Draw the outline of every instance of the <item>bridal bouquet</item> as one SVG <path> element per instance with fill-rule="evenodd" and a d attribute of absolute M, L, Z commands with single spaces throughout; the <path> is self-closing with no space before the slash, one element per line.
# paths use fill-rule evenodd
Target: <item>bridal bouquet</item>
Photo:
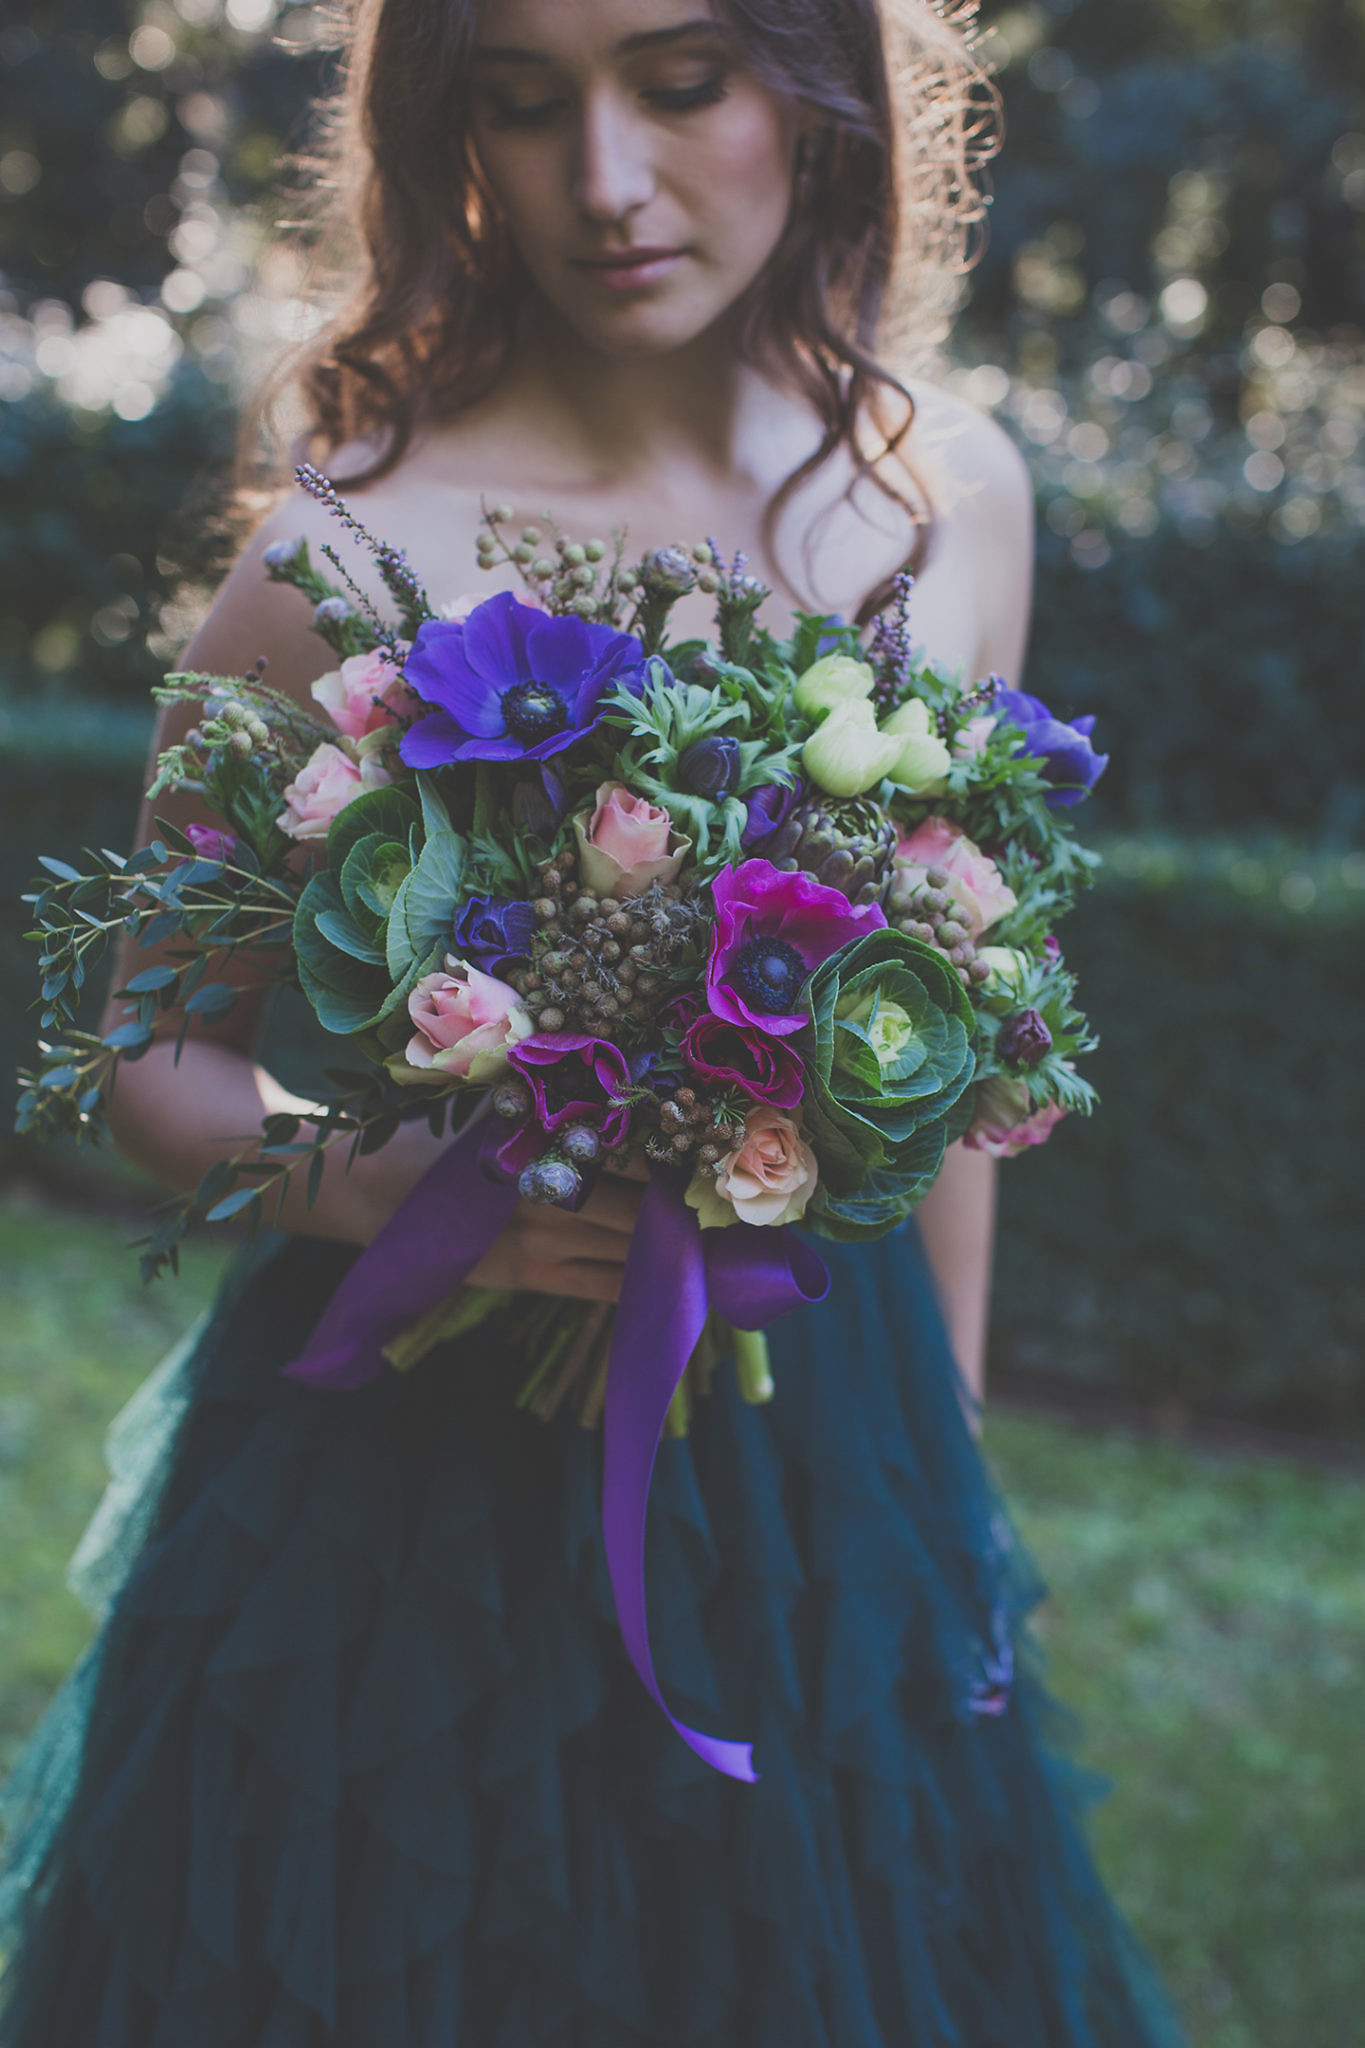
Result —
<path fill-rule="evenodd" d="M 915 652 L 908 576 L 868 640 L 838 618 L 801 616 L 789 640 L 760 625 L 765 588 L 711 541 L 626 562 L 623 543 L 577 542 L 489 507 L 478 540 L 480 567 L 517 569 L 524 591 L 435 609 L 402 555 L 366 532 L 319 473 L 305 466 L 299 479 L 371 553 L 398 617 L 386 620 L 328 547 L 329 580 L 300 541 L 267 550 L 267 573 L 303 593 L 338 665 L 314 685 L 312 714 L 252 675 L 172 675 L 157 695 L 199 704 L 197 725 L 161 758 L 153 790 L 192 789 L 217 822 L 161 836 L 129 860 L 94 852 L 79 869 L 51 859 L 35 907 L 47 1029 L 67 1027 L 25 1078 L 20 1127 L 98 1137 L 116 1065 L 146 1052 L 160 1014 L 219 1021 L 249 984 L 295 980 L 326 1030 L 355 1050 L 309 1121 L 281 1116 L 161 1218 L 145 1263 L 170 1263 L 190 1214 L 260 1220 L 294 1173 L 316 1190 L 329 1146 L 373 1150 L 413 1115 L 457 1132 L 419 1192 L 345 1281 L 294 1373 L 316 1386 L 350 1387 L 488 1319 L 502 1319 L 529 1359 L 523 1402 L 547 1417 L 571 1394 L 585 1422 L 606 1408 L 608 1545 L 624 1631 L 652 1693 L 641 1589 L 627 1584 L 659 1431 L 682 1428 L 718 1357 L 733 1354 L 749 1398 L 771 1394 L 762 1326 L 828 1284 L 818 1257 L 786 1225 L 842 1240 L 878 1237 L 902 1223 L 932 1185 L 954 1139 L 1003 1157 L 1044 1141 L 1060 1117 L 1094 1100 L 1074 1061 L 1092 1044 L 1053 929 L 1096 864 L 1071 833 L 1071 815 L 1105 767 L 1085 718 L 1069 723 L 997 678 L 969 688 Z M 631 1167 L 650 1176 L 618 1314 L 465 1285 L 519 1199 L 577 1208 L 603 1172 Z M 90 963 L 120 929 L 159 949 L 157 963 L 127 981 L 128 1020 L 102 1040 L 69 1028 Z M 715 602 L 711 638 L 671 638 L 674 605 L 697 589 Z M 720 1767 L 746 1776 L 747 1752 L 679 1729 Z"/>

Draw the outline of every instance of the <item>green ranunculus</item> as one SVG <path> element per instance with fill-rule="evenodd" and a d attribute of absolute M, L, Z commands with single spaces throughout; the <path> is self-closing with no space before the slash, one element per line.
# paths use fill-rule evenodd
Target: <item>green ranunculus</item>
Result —
<path fill-rule="evenodd" d="M 975 1066 L 973 1007 L 954 970 L 937 950 L 890 928 L 860 938 L 815 970 L 804 993 L 809 1022 L 799 1044 L 808 1070 L 802 1115 L 820 1166 L 821 1182 L 809 1216 L 816 1227 L 838 1237 L 876 1236 L 910 1213 L 937 1175 L 948 1143 L 966 1128 Z"/>

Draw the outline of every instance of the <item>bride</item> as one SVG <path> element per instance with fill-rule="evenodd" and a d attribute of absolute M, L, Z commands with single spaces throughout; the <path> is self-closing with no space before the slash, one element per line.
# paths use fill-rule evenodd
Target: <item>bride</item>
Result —
<path fill-rule="evenodd" d="M 993 1214 L 992 1160 L 958 1145 L 912 1227 L 873 1248 L 832 1247 L 829 1301 L 773 1329 L 777 1401 L 750 1409 L 722 1372 L 686 1440 L 663 1445 L 650 1520 L 649 1598 L 663 1689 L 690 1719 L 754 1730 L 759 1784 L 721 1781 L 677 1742 L 635 1681 L 615 1630 L 597 1519 L 599 1440 L 565 1414 L 545 1425 L 514 1407 L 518 1363 L 476 1336 L 352 1396 L 320 1397 L 281 1377 L 336 1283 L 433 1163 L 438 1141 L 410 1124 L 383 1150 L 286 1197 L 281 1236 L 241 1259 L 165 1405 L 121 1585 L 99 1639 L 25 1763 L 27 1817 L 9 1847 L 18 1932 L 0 2003 L 3 2048 L 614 2048 L 683 2042 L 720 2048 L 1118 2048 L 1174 2039 L 1161 1997 L 1087 1859 L 1068 1777 L 1046 1750 L 1022 1617 L 1035 1594 L 976 1452 Z M 443 605 L 468 593 L 482 502 L 509 505 L 530 549 L 546 512 L 579 540 L 627 528 L 632 551 L 714 535 L 769 583 L 775 629 L 802 608 L 869 620 L 908 564 L 917 638 L 947 670 L 1020 679 L 1031 586 L 1031 497 L 1021 460 L 992 422 L 887 366 L 940 326 L 976 220 L 990 111 L 964 6 L 857 0 L 357 0 L 316 183 L 340 291 L 292 378 L 309 450 Z M 174 1056 L 174 1033 L 121 1075 L 112 1118 L 120 1147 L 169 1186 L 188 1189 L 271 1110 L 302 1106 L 259 1064 L 249 1001 Z M 337 537 L 313 501 L 290 489 L 255 531 L 186 653 L 184 667 L 239 675 L 260 657 L 301 701 L 328 664 L 294 592 L 266 580 L 261 559 L 275 541 Z M 615 1301 L 640 1190 L 616 1176 L 577 1215 L 525 1204 L 472 1277 L 488 1286 Z"/>

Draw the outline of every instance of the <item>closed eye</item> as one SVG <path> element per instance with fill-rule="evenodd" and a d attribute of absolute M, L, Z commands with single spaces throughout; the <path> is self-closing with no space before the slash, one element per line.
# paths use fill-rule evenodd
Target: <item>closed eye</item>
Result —
<path fill-rule="evenodd" d="M 725 97 L 728 87 L 726 74 L 719 70 L 695 82 L 684 85 L 641 88 L 640 97 L 651 108 L 667 114 L 684 113 L 714 105 Z M 486 99 L 487 117 L 493 127 L 502 129 L 533 128 L 548 124 L 568 109 L 570 103 L 565 95 L 552 95 L 541 100 L 520 103 L 489 92 Z"/>
<path fill-rule="evenodd" d="M 727 81 L 724 72 L 717 72 L 694 84 L 683 86 L 654 88 L 645 92 L 643 96 L 649 103 L 666 112 L 684 112 L 712 105 L 724 98 L 727 90 Z"/>

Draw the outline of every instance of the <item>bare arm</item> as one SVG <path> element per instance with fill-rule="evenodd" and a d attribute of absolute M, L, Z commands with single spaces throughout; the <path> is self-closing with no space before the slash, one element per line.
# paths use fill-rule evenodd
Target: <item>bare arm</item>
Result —
<path fill-rule="evenodd" d="M 1033 569 L 1033 500 L 1030 480 L 1020 455 L 999 427 L 964 410 L 946 448 L 963 495 L 947 516 L 930 574 L 940 574 L 940 589 L 972 594 L 980 615 L 976 675 L 999 673 L 1016 685 L 1021 681 L 1030 620 Z M 950 1148 L 942 1175 L 918 1211 L 918 1221 L 956 1358 L 973 1398 L 980 1404 L 985 1396 L 985 1361 L 996 1208 L 996 1163 L 958 1144 Z"/>
<path fill-rule="evenodd" d="M 178 1062 L 174 1056 L 175 1014 L 161 1022 L 159 1039 L 142 1059 L 120 1068 L 110 1107 L 109 1124 L 119 1148 L 150 1175 L 179 1193 L 193 1189 L 214 1160 L 241 1152 L 257 1138 L 264 1116 L 280 1109 L 307 1116 L 309 1105 L 286 1092 L 255 1059 L 261 998 L 247 990 L 227 1019 L 215 1027 L 194 1026 Z M 253 537 L 184 654 L 183 668 L 227 675 L 242 674 L 262 653 L 268 658 L 270 682 L 307 703 L 310 683 L 330 666 L 329 649 L 307 630 L 307 606 L 294 590 L 268 582 L 259 562 L 265 545 L 301 531 L 317 538 L 320 521 L 311 504 L 296 493 Z M 619 1180 L 604 1180 L 578 1216 L 525 1204 L 472 1277 L 478 1285 L 519 1288 L 605 1301 L 615 1300 L 640 1190 Z M 390 1143 L 347 1169 L 345 1142 L 329 1154 L 318 1199 L 309 1207 L 301 1184 L 290 1183 L 278 1219 L 284 1228 L 361 1245 L 371 1240 L 440 1151 L 424 1122 L 403 1126 Z M 194 722 L 192 707 L 173 706 L 159 723 L 155 746 L 162 748 Z M 115 970 L 113 987 L 156 960 L 157 952 L 125 946 Z M 157 801 L 158 814 L 181 826 L 197 818 L 192 797 L 169 795 Z M 153 834 L 151 808 L 144 806 L 138 844 Z M 111 998 L 104 1029 L 123 1021 L 122 1007 Z"/>

